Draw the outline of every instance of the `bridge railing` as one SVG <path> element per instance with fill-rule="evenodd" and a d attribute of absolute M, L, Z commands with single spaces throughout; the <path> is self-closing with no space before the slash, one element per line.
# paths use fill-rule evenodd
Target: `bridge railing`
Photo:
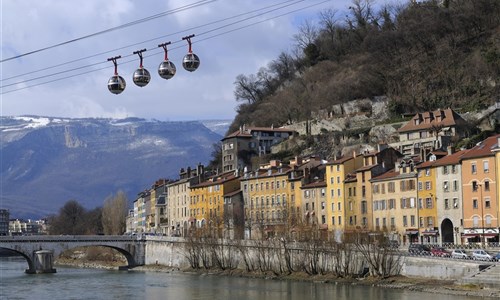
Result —
<path fill-rule="evenodd" d="M 103 241 L 131 241 L 144 240 L 145 237 L 141 236 L 114 235 L 113 235 L 35 235 L 31 236 L 0 236 L 0 242 L 39 242 L 60 241 L 69 242 L 73 241 L 77 242 L 88 241 L 96 242 Z"/>

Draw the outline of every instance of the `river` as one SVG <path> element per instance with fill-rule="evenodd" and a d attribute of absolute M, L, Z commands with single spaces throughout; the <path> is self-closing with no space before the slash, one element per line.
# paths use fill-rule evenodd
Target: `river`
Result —
<path fill-rule="evenodd" d="M 190 299 L 208 299 L 212 300 L 231 299 L 243 300 L 250 299 L 266 300 L 295 299 L 299 300 L 308 299 L 328 299 L 343 300 L 352 299 L 419 300 L 436 299 L 436 294 L 392 289 L 384 289 L 375 287 L 320 283 L 240 278 L 242 277 L 216 276 L 187 274 L 179 272 L 170 273 L 129 271 L 115 271 L 96 269 L 85 269 L 62 267 L 57 267 L 57 274 L 46 274 L 30 275 L 23 273 L 28 265 L 22 257 L 0 257 L 0 299 L 48 299 L 52 300 L 61 299 L 173 299 L 177 300 Z M 440 300 L 459 300 L 472 299 L 470 297 L 439 295 Z"/>

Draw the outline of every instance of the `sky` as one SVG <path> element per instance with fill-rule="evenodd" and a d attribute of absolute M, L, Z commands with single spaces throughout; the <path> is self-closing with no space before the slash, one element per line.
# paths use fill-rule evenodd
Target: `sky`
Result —
<path fill-rule="evenodd" d="M 89 118 L 118 118 L 135 117 L 165 121 L 177 121 L 219 119 L 233 119 L 238 105 L 233 94 L 235 78 L 240 74 L 254 74 L 284 51 L 292 53 L 294 45 L 293 35 L 297 33 L 297 28 L 307 20 L 317 22 L 319 12 L 328 9 L 338 10 L 338 16 L 345 16 L 351 0 L 309 0 L 301 1 L 279 0 L 134 0 L 22 0 L 0 0 L 1 20 L 1 76 L 0 115 L 5 116 L 34 115 L 54 117 Z M 127 81 L 126 89 L 118 96 L 107 90 L 107 82 L 114 72 L 113 63 L 106 60 L 119 54 L 118 73 Z M 170 80 L 161 79 L 156 70 L 164 58 L 164 51 L 156 46 L 170 41 L 168 57 L 177 67 L 177 74 Z M 151 82 L 141 89 L 132 82 L 132 74 L 139 66 L 139 57 L 132 52 L 147 48 L 143 55 L 143 65 L 151 74 Z M 192 52 L 199 56 L 201 63 L 199 69 L 191 73 L 182 68 L 182 59 L 188 50 L 188 43 L 181 38 L 193 34 L 192 41 Z M 143 22 L 136 21 L 169 11 L 169 13 Z M 100 33 L 120 26 L 121 28 Z M 132 22 L 131 26 L 121 26 Z"/>

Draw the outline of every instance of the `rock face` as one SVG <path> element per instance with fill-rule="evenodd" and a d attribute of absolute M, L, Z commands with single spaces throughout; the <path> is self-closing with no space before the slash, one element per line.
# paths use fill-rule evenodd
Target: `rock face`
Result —
<path fill-rule="evenodd" d="M 198 164 L 208 164 L 212 150 L 212 144 L 221 140 L 222 136 L 209 129 L 200 122 L 163 122 L 132 118 L 119 120 L 105 119 L 70 119 L 35 117 L 1 117 L 1 134 L 0 138 L 1 160 L 0 171 L 1 178 L 0 207 L 9 209 L 12 217 L 19 218 L 31 218 L 42 217 L 55 212 L 67 201 L 73 198 L 89 208 L 101 206 L 105 198 L 121 189 L 126 193 L 130 201 L 134 200 L 138 192 L 150 187 L 158 178 L 177 179 L 179 169 Z M 217 122 L 219 131 L 223 122 Z"/>

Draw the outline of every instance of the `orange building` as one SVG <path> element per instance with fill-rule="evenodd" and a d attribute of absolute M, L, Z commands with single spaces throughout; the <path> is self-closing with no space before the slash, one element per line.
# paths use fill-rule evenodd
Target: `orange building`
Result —
<path fill-rule="evenodd" d="M 495 156 L 494 150 L 498 148 L 498 139 L 500 135 L 496 135 L 488 138 L 481 142 L 471 149 L 461 157 L 462 171 L 463 199 L 463 222 L 464 226 L 463 239 L 467 242 L 481 242 L 483 245 L 488 242 L 499 242 L 499 224 L 498 220 L 499 208 L 497 175 Z"/>

